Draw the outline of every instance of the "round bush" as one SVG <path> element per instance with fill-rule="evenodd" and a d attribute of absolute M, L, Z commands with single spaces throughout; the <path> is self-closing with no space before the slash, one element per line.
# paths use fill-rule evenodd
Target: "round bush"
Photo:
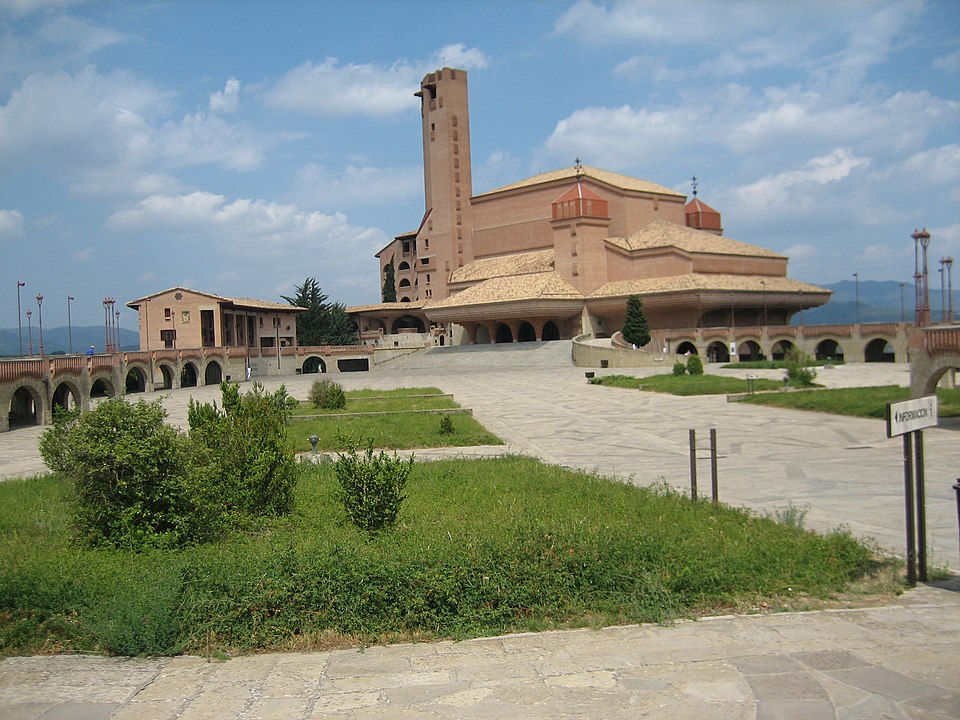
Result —
<path fill-rule="evenodd" d="M 343 409 L 346 404 L 346 397 L 342 387 L 338 384 L 329 380 L 318 380 L 313 383 L 309 394 L 309 398 L 314 407 L 331 410 L 336 409 Z"/>

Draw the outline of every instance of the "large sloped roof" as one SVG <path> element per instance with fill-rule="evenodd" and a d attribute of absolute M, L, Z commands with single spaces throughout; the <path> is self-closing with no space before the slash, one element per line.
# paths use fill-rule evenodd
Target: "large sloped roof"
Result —
<path fill-rule="evenodd" d="M 574 180 L 580 177 L 588 177 L 611 186 L 626 190 L 666 195 L 684 198 L 684 194 L 652 182 L 588 166 L 574 166 L 540 174 L 474 196 L 483 197 L 497 193 L 540 185 L 562 180 L 570 179 Z"/>
<path fill-rule="evenodd" d="M 427 309 L 496 303 L 535 300 L 583 300 L 583 295 L 553 271 L 492 278 L 479 283 L 440 301 L 430 302 Z"/>
<path fill-rule="evenodd" d="M 370 311 L 401 311 L 418 310 L 423 308 L 427 301 L 423 299 L 414 301 L 406 302 L 378 303 L 346 307 L 346 312 L 350 313 Z"/>
<path fill-rule="evenodd" d="M 552 249 L 499 256 L 474 260 L 453 272 L 450 279 L 451 284 L 466 282 L 475 282 L 495 277 L 511 276 L 531 273 L 546 272 L 554 269 L 554 253 Z"/>
<path fill-rule="evenodd" d="M 742 292 L 795 293 L 820 293 L 827 294 L 831 291 L 810 284 L 784 277 L 771 276 L 699 273 L 608 282 L 593 292 L 589 297 L 617 297 L 635 294 L 645 294 L 696 290 L 720 292 Z"/>
<path fill-rule="evenodd" d="M 628 237 L 607 238 L 607 242 L 628 251 L 669 247 L 674 247 L 687 252 L 778 258 L 786 258 L 773 251 L 743 242 L 666 221 L 659 220 L 650 223 Z"/>
<path fill-rule="evenodd" d="M 305 308 L 286 303 L 281 303 L 250 298 L 231 298 L 180 286 L 176 286 L 126 303 L 127 307 L 136 308 L 150 299 L 178 291 L 185 292 L 208 297 L 221 303 L 239 308 L 273 311 L 298 312 L 307 311 Z"/>

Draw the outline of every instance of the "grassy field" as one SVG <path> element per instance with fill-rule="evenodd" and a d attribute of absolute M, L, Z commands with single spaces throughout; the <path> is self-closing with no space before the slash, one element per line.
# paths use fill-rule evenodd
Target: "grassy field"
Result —
<path fill-rule="evenodd" d="M 686 396 L 695 395 L 728 394 L 746 393 L 752 385 L 743 379 L 713 375 L 689 375 L 675 376 L 671 374 L 663 374 L 646 377 L 636 377 L 624 375 L 612 375 L 594 378 L 594 384 Z M 754 390 L 771 390 L 784 387 L 781 381 L 757 378 L 751 382 Z"/>
<path fill-rule="evenodd" d="M 279 649 L 314 649 L 403 640 L 470 637 L 517 631 L 668 620 L 705 613 L 813 607 L 842 593 L 845 601 L 859 602 L 857 582 L 880 568 L 871 550 L 841 532 L 822 536 L 735 509 L 689 500 L 670 491 L 643 489 L 588 474 L 547 466 L 530 458 L 508 457 L 494 460 L 429 462 L 415 465 L 397 528 L 371 537 L 351 526 L 336 498 L 333 464 L 302 465 L 294 514 L 212 544 L 178 550 L 138 553 L 77 548 L 70 541 L 70 490 L 54 476 L 0 483 L 0 653 L 97 652 L 131 655 L 194 653 L 209 655 Z M 898 583 L 886 578 L 881 592 L 896 592 Z M 881 576 L 894 578 L 886 564 Z"/>
<path fill-rule="evenodd" d="M 423 412 L 433 410 L 457 410 L 460 406 L 449 396 L 445 396 L 438 388 L 406 388 L 387 391 L 365 389 L 346 392 L 346 408 L 335 410 L 322 410 L 315 408 L 308 402 L 301 401 L 287 427 L 287 435 L 292 447 L 297 451 L 305 452 L 311 449 L 308 438 L 315 433 L 319 439 L 318 450 L 325 451 L 341 450 L 344 444 L 342 438 L 348 437 L 356 439 L 364 446 L 369 439 L 376 448 L 395 449 L 409 449 L 429 447 L 453 447 L 502 444 L 501 440 L 487 431 L 467 412 L 449 414 L 453 432 L 441 432 L 442 414 Z"/>
<path fill-rule="evenodd" d="M 756 404 L 861 417 L 884 418 L 886 404 L 911 399 L 909 388 L 897 386 L 878 386 L 859 388 L 827 389 L 761 394 L 744 397 L 742 401 Z M 939 417 L 960 417 L 960 389 L 941 389 L 937 390 Z"/>

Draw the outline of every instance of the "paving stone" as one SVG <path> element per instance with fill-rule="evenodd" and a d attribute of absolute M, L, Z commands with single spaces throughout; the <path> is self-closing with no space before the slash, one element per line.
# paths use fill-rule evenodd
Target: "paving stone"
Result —
<path fill-rule="evenodd" d="M 906 700 L 925 697 L 935 697 L 943 694 L 943 689 L 925 682 L 914 680 L 902 674 L 878 667 L 870 667 L 858 669 L 833 671 L 827 674 L 844 682 L 880 695 L 898 700 Z"/>
<path fill-rule="evenodd" d="M 794 700 L 771 699 L 758 701 L 756 720 L 837 720 L 833 705 L 829 702 L 824 700 Z"/>
<path fill-rule="evenodd" d="M 759 700 L 826 700 L 827 695 L 824 689 L 809 673 L 783 673 L 763 675 L 751 675 L 745 676 L 755 697 Z"/>
<path fill-rule="evenodd" d="M 103 720 L 109 718 L 118 705 L 112 703 L 71 703 L 59 703 L 39 716 L 39 720 Z"/>

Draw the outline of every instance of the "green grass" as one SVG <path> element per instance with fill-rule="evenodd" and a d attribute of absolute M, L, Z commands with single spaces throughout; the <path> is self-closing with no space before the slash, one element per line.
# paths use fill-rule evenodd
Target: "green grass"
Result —
<path fill-rule="evenodd" d="M 731 369 L 786 369 L 789 364 L 787 360 L 759 360 L 755 361 L 734 362 L 725 364 L 721 367 Z M 816 367 L 823 367 L 827 365 L 842 365 L 845 361 L 829 360 L 816 360 L 810 359 L 806 365 Z"/>
<path fill-rule="evenodd" d="M 494 460 L 429 462 L 415 465 L 398 525 L 389 532 L 369 537 L 352 526 L 334 496 L 336 480 L 332 464 L 302 465 L 293 515 L 269 523 L 257 533 L 235 534 L 218 543 L 172 551 L 136 553 L 75 548 L 69 540 L 69 493 L 54 476 L 0 483 L 0 653 L 99 652 L 122 654 L 212 653 L 332 647 L 396 640 L 473 637 L 508 632 L 653 621 L 754 607 L 762 601 L 774 608 L 801 607 L 848 590 L 851 582 L 877 568 L 871 551 L 842 532 L 820 536 L 736 509 L 688 500 L 670 491 L 647 489 L 542 464 L 530 458 L 508 457 Z"/>
<path fill-rule="evenodd" d="M 449 395 L 445 395 L 437 388 L 406 388 L 397 390 L 383 391 L 366 389 L 346 392 L 346 405 L 343 409 L 327 410 L 314 407 L 309 401 L 301 401 L 293 411 L 295 416 L 374 412 L 395 412 L 458 408 L 459 406 Z"/>
<path fill-rule="evenodd" d="M 815 411 L 849 416 L 873 418 L 884 418 L 886 404 L 911 399 L 910 388 L 891 385 L 859 388 L 825 389 L 764 394 L 745 397 L 743 401 L 758 404 L 786 408 Z M 960 389 L 937 389 L 939 417 L 960 417 Z"/>
<path fill-rule="evenodd" d="M 430 410 L 457 410 L 460 406 L 435 387 L 388 390 L 365 389 L 346 392 L 347 402 L 344 409 L 326 411 L 315 408 L 308 402 L 301 402 L 287 426 L 287 437 L 292 447 L 297 451 L 305 452 L 311 449 L 308 438 L 315 433 L 319 439 L 317 447 L 319 451 L 337 451 L 343 449 L 342 438 L 349 437 L 359 441 L 362 446 L 371 440 L 375 448 L 394 449 L 405 449 L 503 444 L 501 440 L 490 433 L 467 412 L 451 414 L 453 432 L 447 433 L 441 432 L 440 424 L 443 415 L 436 413 L 422 413 Z M 358 414 L 348 417 L 342 415 L 351 413 Z"/>
<path fill-rule="evenodd" d="M 624 375 L 612 375 L 594 378 L 594 384 L 655 392 L 667 393 L 681 396 L 747 393 L 751 385 L 743 379 L 712 375 L 678 376 L 664 374 L 645 377 L 636 377 Z M 754 391 L 783 388 L 782 382 L 759 378 L 752 381 Z"/>

